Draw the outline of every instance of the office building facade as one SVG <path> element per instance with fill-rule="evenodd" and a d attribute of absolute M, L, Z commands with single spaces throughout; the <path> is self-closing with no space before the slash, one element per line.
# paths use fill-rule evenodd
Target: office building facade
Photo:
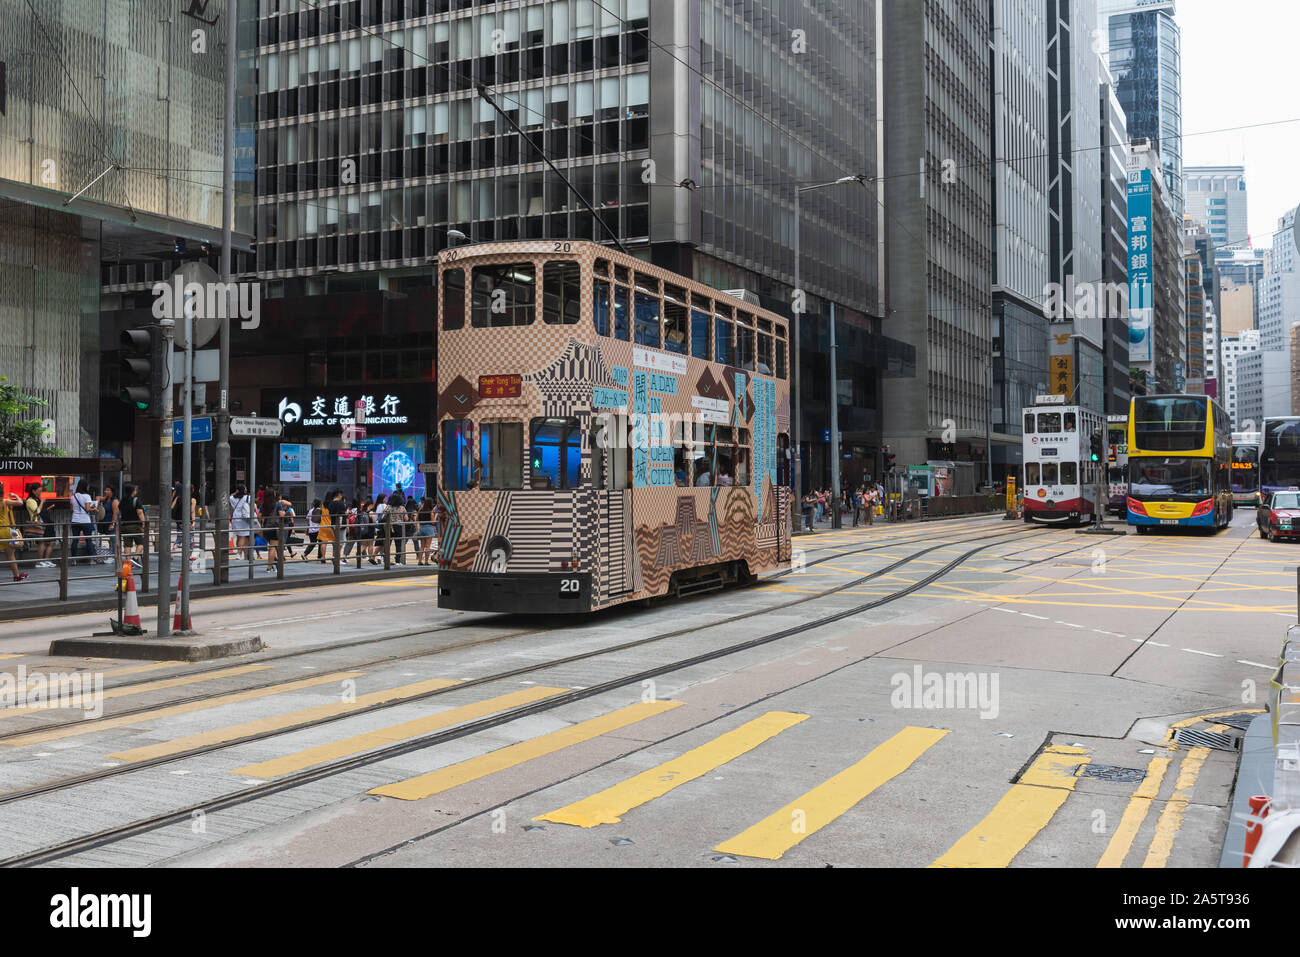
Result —
<path fill-rule="evenodd" d="M 1259 389 L 1262 402 L 1262 388 L 1259 382 L 1250 382 L 1245 379 L 1240 361 L 1243 355 L 1259 351 L 1259 331 L 1251 329 L 1235 335 L 1224 336 L 1221 341 L 1222 347 L 1223 370 L 1220 397 L 1221 403 L 1232 419 L 1235 431 L 1256 431 L 1247 427 L 1248 423 L 1243 412 L 1251 403 L 1251 399 L 1244 396 L 1244 392 Z"/>
<path fill-rule="evenodd" d="M 1219 258 L 1231 257 L 1231 248 L 1244 248 L 1249 242 L 1247 211 L 1247 191 L 1244 166 L 1189 166 L 1184 168 L 1186 215 L 1205 225 Z"/>
<path fill-rule="evenodd" d="M 1102 279 L 1104 289 L 1128 289 L 1128 222 L 1126 161 L 1127 157 L 1127 134 L 1125 120 L 1112 86 L 1107 82 L 1099 84 L 1101 131 L 1101 188 L 1102 206 L 1101 219 Z M 1127 414 L 1131 395 L 1129 352 L 1129 328 L 1127 294 L 1120 309 L 1113 309 L 1111 297 L 1104 297 L 1101 304 L 1103 311 L 1105 413 L 1110 414 Z"/>
<path fill-rule="evenodd" d="M 1256 302 L 1258 326 L 1261 338 L 1261 347 L 1265 350 L 1285 349 L 1289 347 L 1291 325 L 1300 320 L 1300 274 L 1297 270 L 1297 260 L 1293 229 L 1296 212 L 1294 208 L 1279 218 L 1278 230 L 1274 233 L 1269 268 L 1259 280 Z"/>

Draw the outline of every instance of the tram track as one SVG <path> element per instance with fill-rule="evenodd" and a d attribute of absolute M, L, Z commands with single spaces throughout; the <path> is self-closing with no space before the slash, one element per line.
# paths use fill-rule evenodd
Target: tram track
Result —
<path fill-rule="evenodd" d="M 389 642 L 409 640 L 456 630 L 488 626 L 495 616 L 484 616 L 482 621 L 434 626 L 395 635 L 374 636 L 256 657 L 256 663 L 284 662 L 317 654 L 325 654 Z M 434 649 L 422 649 L 402 655 L 388 655 L 336 666 L 348 670 L 353 670 L 454 652 L 547 632 L 549 627 L 537 627 L 479 638 Z M 271 681 L 146 704 L 105 715 L 100 720 L 113 720 L 167 708 L 198 704 L 230 694 L 266 690 L 284 682 L 283 676 Z M 927 541 L 943 540 L 944 535 L 895 540 L 855 549 L 840 550 L 804 563 L 804 568 L 854 555 Z M 85 719 L 73 719 L 65 722 L 48 722 L 0 733 L 0 743 L 32 734 L 86 724 Z M 162 674 L 154 674 L 115 684 L 107 690 L 118 691 L 180 676 L 182 672 Z M 185 677 L 192 678 L 224 670 L 230 666 L 227 661 L 213 666 L 183 671 Z M 751 587 L 760 589 L 796 572 L 789 567 L 758 581 Z M 824 596 L 819 594 L 772 606 L 761 611 L 772 611 Z M 705 627 L 721 626 L 752 615 L 754 611 L 708 623 Z M 703 593 L 696 596 L 671 600 L 675 602 L 697 601 L 711 593 Z M 518 619 L 526 616 L 511 615 L 506 617 Z M 7 717 L 0 709 L 0 719 Z"/>
<path fill-rule="evenodd" d="M 221 797 L 67 841 L 0 861 L 0 866 L 30 866 L 64 858 L 184 820 L 197 811 L 211 813 L 266 797 L 395 757 L 455 740 L 620 688 L 742 652 L 820 628 L 907 597 L 937 581 L 975 555 L 1015 538 L 995 535 L 999 539 L 964 551 L 940 568 L 890 594 L 797 625 L 535 702 L 436 732 L 301 771 Z M 408 699 L 404 703 L 537 672 L 611 654 L 701 630 L 699 625 L 489 675 Z M 49 793 L 272 736 L 268 734 L 232 740 L 197 749 L 0 795 L 0 804 Z M 914 553 L 884 567 L 823 592 L 778 607 L 787 607 L 843 590 L 890 573 L 924 555 L 945 548 L 958 547 L 970 541 L 939 544 Z M 395 706 L 389 702 L 320 721 L 279 730 L 273 734 L 293 733 L 334 720 Z M 1035 561 L 1046 562 L 1091 545 L 1084 543 Z M 736 618 L 754 617 L 777 609 L 761 609 Z"/>

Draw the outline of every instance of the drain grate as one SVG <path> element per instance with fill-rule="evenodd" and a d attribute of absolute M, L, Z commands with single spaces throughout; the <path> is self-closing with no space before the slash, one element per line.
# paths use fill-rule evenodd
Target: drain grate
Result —
<path fill-rule="evenodd" d="M 1245 731 L 1253 720 L 1259 716 L 1258 713 L 1246 712 L 1245 712 L 1212 719 L 1217 723 L 1223 724 Z"/>
<path fill-rule="evenodd" d="M 1134 783 L 1142 781 L 1147 773 L 1142 769 L 1091 763 L 1078 766 L 1076 773 L 1076 777 L 1089 777 L 1113 782 Z"/>
<path fill-rule="evenodd" d="M 1234 752 L 1238 750 L 1239 739 L 1231 735 L 1220 732 L 1210 732 L 1187 728 L 1179 728 L 1175 734 L 1175 740 L 1181 744 L 1205 747 L 1217 750 Z"/>

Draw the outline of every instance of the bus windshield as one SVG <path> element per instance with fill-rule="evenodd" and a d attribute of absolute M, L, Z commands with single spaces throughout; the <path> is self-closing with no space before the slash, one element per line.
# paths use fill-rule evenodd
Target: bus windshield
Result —
<path fill-rule="evenodd" d="M 1287 489 L 1300 485 L 1300 418 L 1278 418 L 1264 421 L 1262 445 L 1259 457 L 1259 482 L 1263 490 Z"/>
<path fill-rule="evenodd" d="M 1233 454 L 1231 480 L 1232 490 L 1237 493 L 1257 491 L 1259 484 L 1259 469 L 1257 459 L 1257 449 L 1253 446 L 1242 445 L 1233 447 Z"/>
<path fill-rule="evenodd" d="M 1176 457 L 1158 458 L 1146 458 L 1130 459 L 1130 497 L 1139 500 L 1157 500 L 1174 501 L 1181 500 L 1200 501 L 1211 495 L 1211 460 L 1203 458 Z"/>
<path fill-rule="evenodd" d="M 1184 396 L 1135 397 L 1133 401 L 1134 417 L 1134 438 L 1138 449 L 1162 451 L 1189 451 L 1204 448 L 1207 442 L 1207 421 L 1208 399 Z"/>

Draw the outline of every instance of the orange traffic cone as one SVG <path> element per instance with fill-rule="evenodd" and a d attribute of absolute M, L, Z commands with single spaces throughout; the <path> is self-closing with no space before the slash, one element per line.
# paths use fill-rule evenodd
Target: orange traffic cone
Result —
<path fill-rule="evenodd" d="M 182 620 L 181 607 L 181 595 L 184 577 L 186 573 L 183 567 L 178 574 L 178 580 L 174 600 L 173 631 L 188 631 L 193 629 L 188 614 Z"/>
<path fill-rule="evenodd" d="M 128 626 L 133 626 L 137 629 L 141 628 L 141 621 L 134 582 L 132 565 L 128 562 L 123 564 L 122 576 L 125 580 L 125 599 L 123 617 L 123 625 Z"/>

